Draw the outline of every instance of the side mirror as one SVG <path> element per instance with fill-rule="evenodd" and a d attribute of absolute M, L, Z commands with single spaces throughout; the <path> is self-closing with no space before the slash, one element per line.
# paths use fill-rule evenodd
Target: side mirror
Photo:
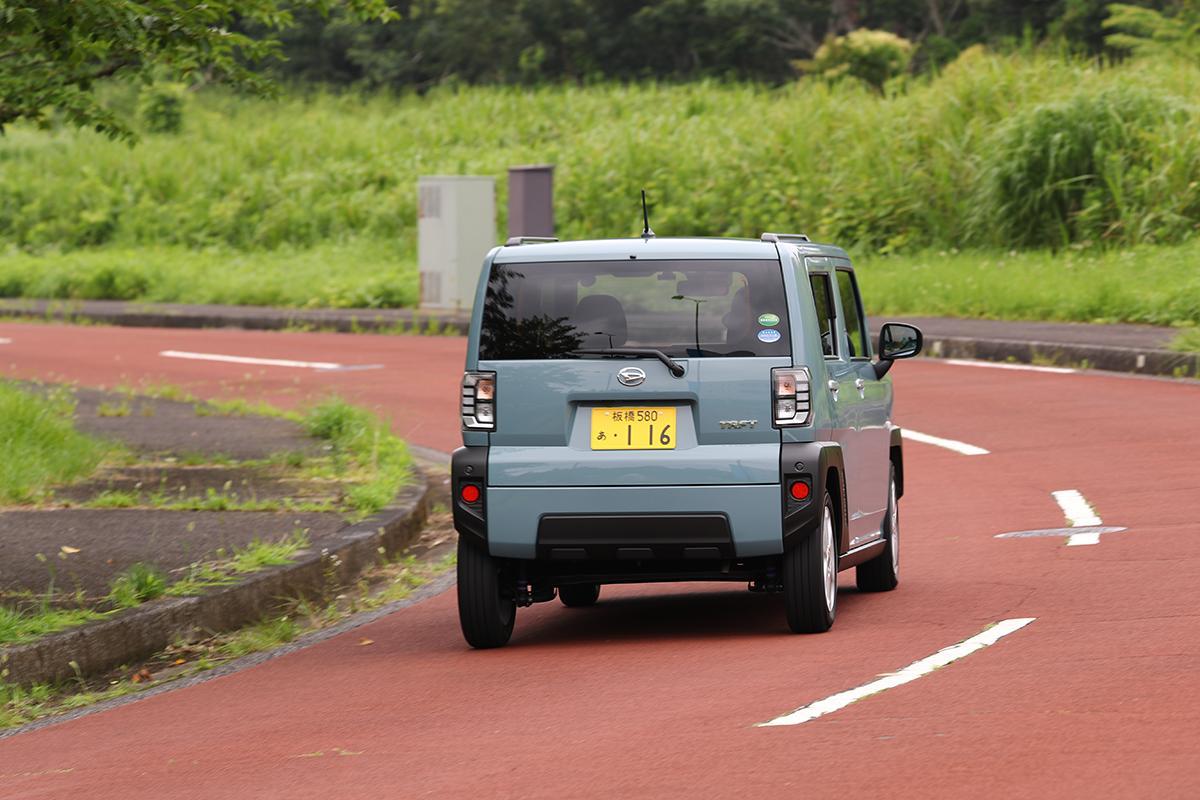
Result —
<path fill-rule="evenodd" d="M 919 328 L 904 323 L 885 323 L 880 332 L 878 348 L 879 360 L 874 366 L 877 379 L 883 378 L 890 369 L 895 360 L 914 357 L 921 352 L 923 345 L 923 335 Z"/>

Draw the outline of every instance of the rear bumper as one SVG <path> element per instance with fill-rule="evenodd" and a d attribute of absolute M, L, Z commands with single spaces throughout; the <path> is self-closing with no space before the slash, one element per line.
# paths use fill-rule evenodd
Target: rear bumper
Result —
<path fill-rule="evenodd" d="M 781 491 L 779 483 L 739 485 L 683 486 L 487 487 L 486 536 L 491 555 L 512 558 L 712 558 L 714 549 L 719 557 L 749 558 L 783 553 Z"/>

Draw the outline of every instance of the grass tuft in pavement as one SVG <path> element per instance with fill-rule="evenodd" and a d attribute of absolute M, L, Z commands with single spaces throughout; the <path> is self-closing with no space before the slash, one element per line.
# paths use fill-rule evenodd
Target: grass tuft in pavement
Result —
<path fill-rule="evenodd" d="M 28 610 L 0 606 L 0 645 L 17 644 L 33 640 L 41 636 L 85 623 L 103 617 L 102 613 L 82 608 L 54 608 L 44 604 L 40 607 Z"/>
<path fill-rule="evenodd" d="M 406 444 L 391 433 L 386 424 L 366 410 L 353 406 L 338 398 L 332 398 L 317 406 L 308 413 L 304 423 L 311 436 L 327 440 L 333 445 L 337 471 L 360 475 L 362 480 L 346 492 L 351 505 L 361 517 L 377 512 L 393 500 L 399 488 L 411 480 L 413 463 Z"/>
<path fill-rule="evenodd" d="M 286 615 L 278 618 L 268 619 L 235 632 L 220 646 L 221 654 L 231 658 L 237 658 L 256 652 L 273 648 L 292 641 L 300 632 L 300 628 L 293 619 Z"/>
<path fill-rule="evenodd" d="M 167 588 L 166 579 L 160 570 L 150 565 L 138 562 L 127 568 L 112 581 L 110 590 L 109 599 L 115 606 L 122 608 L 133 607 L 162 596 Z"/>
<path fill-rule="evenodd" d="M 166 589 L 165 593 L 172 596 L 183 596 L 197 594 L 208 588 L 225 585 L 235 582 L 239 576 L 255 572 L 266 568 L 285 565 L 292 562 L 297 553 L 309 546 L 310 541 L 306 530 L 297 528 L 288 536 L 276 541 L 267 541 L 257 538 L 243 548 L 233 548 L 231 556 L 220 558 L 213 562 L 193 564 L 184 578 L 176 582 Z"/>
<path fill-rule="evenodd" d="M 73 427 L 72 418 L 75 402 L 65 390 L 33 394 L 0 379 L 0 504 L 16 504 L 34 502 L 52 486 L 65 484 L 90 475 L 113 449 L 111 445 L 80 433 Z"/>

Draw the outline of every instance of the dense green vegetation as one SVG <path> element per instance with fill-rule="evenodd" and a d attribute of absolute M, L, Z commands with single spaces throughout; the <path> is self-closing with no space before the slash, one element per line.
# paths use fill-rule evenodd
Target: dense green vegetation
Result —
<path fill-rule="evenodd" d="M 999 55 L 976 50 L 965 54 L 936 77 L 915 78 L 883 95 L 856 84 L 805 80 L 775 89 L 748 84 L 445 88 L 419 95 L 316 93 L 273 102 L 205 93 L 190 97 L 180 135 L 148 135 L 135 149 L 88 132 L 43 132 L 15 126 L 0 144 L 0 238 L 9 248 L 0 258 L 0 295 L 382 307 L 415 301 L 415 181 L 421 174 L 476 173 L 495 175 L 503 216 L 506 167 L 543 160 L 557 163 L 557 216 L 561 236 L 628 236 L 638 229 L 638 189 L 649 188 L 654 228 L 662 235 L 756 235 L 764 229 L 797 230 L 844 244 L 890 272 L 881 254 L 945 265 L 920 253 L 955 250 L 1082 250 L 1077 263 L 1112 263 L 1089 253 L 1120 247 L 1188 242 L 1200 227 L 1200 65 L 1161 58 L 1109 66 L 1047 54 Z M 889 311 L 1038 315 L 1076 319 L 1200 320 L 1179 279 L 1190 279 L 1186 255 L 1137 257 L 1183 270 L 1160 287 L 1167 300 L 1125 303 L 1118 288 L 1096 302 L 1096 275 L 1077 279 L 1086 290 L 1054 302 L 960 303 L 966 282 L 936 301 L 926 292 L 886 292 Z M 1054 266 L 1066 290 L 1082 273 Z M 947 278 L 974 274 L 958 266 L 939 268 Z M 1047 256 L 1030 256 L 1031 271 L 1053 261 Z"/>
<path fill-rule="evenodd" d="M 273 70 L 287 77 L 325 83 L 364 83 L 374 87 L 423 88 L 453 80 L 475 83 L 528 83 L 570 81 L 723 78 L 780 82 L 813 70 L 825 40 L 854 31 L 884 31 L 904 38 L 913 45 L 912 62 L 904 65 L 918 72 L 945 63 L 966 47 L 1049 41 L 1079 53 L 1113 52 L 1106 41 L 1109 0 L 971 0 L 587 0 L 390 0 L 398 18 L 386 25 L 358 22 L 340 13 L 328 18 L 312 13 L 298 15 L 298 24 L 282 33 L 284 61 Z M 1194 0 L 1136 0 L 1134 24 L 1157 29 L 1155 9 L 1172 18 L 1195 7 Z"/>

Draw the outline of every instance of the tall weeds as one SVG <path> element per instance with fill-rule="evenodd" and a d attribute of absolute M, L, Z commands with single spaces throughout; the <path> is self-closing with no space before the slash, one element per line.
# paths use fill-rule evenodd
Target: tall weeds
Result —
<path fill-rule="evenodd" d="M 803 81 L 781 89 L 715 83 L 543 88 L 449 88 L 403 97 L 314 94 L 273 103 L 208 94 L 195 99 L 180 135 L 149 135 L 135 150 L 89 133 L 14 130 L 0 145 L 0 236 L 12 247 L 37 251 L 155 244 L 199 248 L 272 249 L 364 238 L 389 241 L 410 251 L 415 231 L 415 180 L 420 174 L 479 173 L 502 178 L 508 165 L 538 161 L 556 162 L 559 231 L 571 237 L 627 235 L 637 228 L 638 189 L 649 188 L 657 229 L 669 234 L 756 235 L 763 229 L 801 229 L 827 240 L 883 251 L 925 246 L 1107 242 L 1177 241 L 1195 233 L 1200 199 L 1199 67 L 1181 63 L 1135 62 L 1113 67 L 1048 55 L 1002 56 L 970 51 L 940 74 L 884 96 L 850 85 Z M 140 287 L 113 276 L 106 293 L 137 296 Z"/>
<path fill-rule="evenodd" d="M 90 133 L 12 128 L 0 143 L 0 296 L 139 299 L 286 305 L 395 306 L 415 303 L 416 179 L 429 174 L 482 174 L 497 177 L 498 234 L 506 229 L 504 175 L 511 164 L 554 162 L 558 234 L 569 238 L 628 236 L 640 230 L 639 189 L 649 190 L 653 227 L 662 235 L 757 236 L 762 230 L 798 230 L 868 255 L 963 249 L 1081 248 L 1099 250 L 1189 241 L 1200 231 L 1200 66 L 1183 62 L 1137 60 L 1113 66 L 1047 53 L 998 55 L 971 48 L 939 74 L 876 92 L 845 82 L 801 81 L 783 88 L 717 83 L 481 88 L 445 87 L 420 95 L 294 94 L 278 102 L 236 98 L 212 91 L 190 99 L 180 134 L 147 134 L 135 149 Z"/>

